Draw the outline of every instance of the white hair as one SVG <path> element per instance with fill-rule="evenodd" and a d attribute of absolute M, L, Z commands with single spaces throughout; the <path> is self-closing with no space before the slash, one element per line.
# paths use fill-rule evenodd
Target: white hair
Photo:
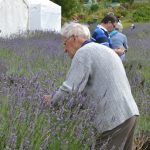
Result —
<path fill-rule="evenodd" d="M 68 23 L 65 23 L 61 30 L 61 35 L 66 38 L 68 38 L 72 36 L 72 35 L 82 37 L 86 39 L 90 39 L 90 32 L 88 28 L 88 26 L 78 23 L 72 22 Z"/>
<path fill-rule="evenodd" d="M 122 32 L 123 30 L 123 25 L 119 22 L 117 23 L 115 28 L 119 31 Z"/>

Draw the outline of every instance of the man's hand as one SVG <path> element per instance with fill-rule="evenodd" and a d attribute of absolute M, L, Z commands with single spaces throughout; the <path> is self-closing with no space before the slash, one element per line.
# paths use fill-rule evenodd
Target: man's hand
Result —
<path fill-rule="evenodd" d="M 49 104 L 51 99 L 51 95 L 44 95 L 43 98 L 43 103 L 47 105 Z"/>
<path fill-rule="evenodd" d="M 115 52 L 120 56 L 124 54 L 125 53 L 123 48 L 117 48 L 119 49 L 115 49 Z"/>

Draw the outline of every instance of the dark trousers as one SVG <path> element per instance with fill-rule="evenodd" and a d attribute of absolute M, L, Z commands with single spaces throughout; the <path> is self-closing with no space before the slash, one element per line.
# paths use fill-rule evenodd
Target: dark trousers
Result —
<path fill-rule="evenodd" d="M 137 116 L 134 116 L 129 119 L 125 121 L 125 122 L 113 129 L 109 131 L 102 133 L 102 135 L 96 138 L 95 150 L 133 150 L 134 133 L 135 126 L 136 124 Z"/>

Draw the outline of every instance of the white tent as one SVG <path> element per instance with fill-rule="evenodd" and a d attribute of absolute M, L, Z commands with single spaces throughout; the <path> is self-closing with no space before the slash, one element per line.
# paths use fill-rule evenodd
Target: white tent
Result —
<path fill-rule="evenodd" d="M 12 34 L 16 34 L 22 32 L 24 32 L 28 30 L 31 31 L 38 30 L 47 31 L 47 30 L 59 32 L 61 29 L 61 6 L 58 5 L 48 0 L 0 0 L 0 36 L 3 37 L 8 36 Z"/>

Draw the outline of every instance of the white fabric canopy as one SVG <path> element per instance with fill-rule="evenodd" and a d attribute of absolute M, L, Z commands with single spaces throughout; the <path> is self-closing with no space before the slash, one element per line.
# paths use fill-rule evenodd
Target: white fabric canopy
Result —
<path fill-rule="evenodd" d="M 23 32 L 28 30 L 32 31 L 36 30 L 40 30 L 44 31 L 47 30 L 59 32 L 61 29 L 61 6 L 58 5 L 48 0 L 0 0 L 0 16 L 1 20 L 0 23 L 0 27 L 1 33 L 0 31 L 0 36 L 8 36 L 12 34 L 16 34 L 20 32 Z"/>

